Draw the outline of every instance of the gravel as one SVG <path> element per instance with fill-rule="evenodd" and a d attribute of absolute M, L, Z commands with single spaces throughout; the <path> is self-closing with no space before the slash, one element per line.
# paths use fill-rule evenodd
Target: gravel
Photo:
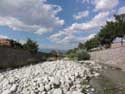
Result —
<path fill-rule="evenodd" d="M 82 92 L 83 86 L 81 83 L 82 81 L 87 79 L 87 77 L 94 77 L 99 75 L 97 72 L 101 67 L 93 62 L 94 61 L 86 61 L 88 62 L 82 61 L 78 63 L 71 61 L 60 60 L 60 61 L 47 62 L 35 65 L 30 65 L 30 66 L 12 70 L 0 73 L 0 94 L 85 94 L 83 93 Z M 85 90 L 89 92 L 91 91 L 89 90 Z M 91 94 L 93 93 L 89 93 L 87 94 Z M 92 87 L 91 90 L 93 90 Z M 82 63 L 84 64 L 81 64 Z"/>

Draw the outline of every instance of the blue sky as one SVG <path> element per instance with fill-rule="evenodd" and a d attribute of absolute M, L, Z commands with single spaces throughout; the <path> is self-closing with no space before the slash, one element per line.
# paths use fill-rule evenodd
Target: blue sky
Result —
<path fill-rule="evenodd" d="M 105 25 L 105 23 L 108 19 L 108 21 L 114 20 L 113 15 L 116 14 L 120 14 L 125 13 L 125 0 L 1 0 L 0 3 L 0 38 L 6 38 L 13 39 L 22 43 L 25 43 L 28 37 L 37 42 L 38 42 L 40 48 L 43 49 L 47 48 L 52 49 L 60 49 L 65 50 L 76 47 L 77 46 L 79 42 L 84 42 L 94 37 L 99 30 L 101 26 Z"/>

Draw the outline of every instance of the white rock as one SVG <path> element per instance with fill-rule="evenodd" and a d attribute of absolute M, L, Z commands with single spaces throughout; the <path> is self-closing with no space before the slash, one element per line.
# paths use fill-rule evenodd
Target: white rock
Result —
<path fill-rule="evenodd" d="M 94 92 L 96 90 L 93 88 L 91 88 L 91 91 Z"/>
<path fill-rule="evenodd" d="M 6 90 L 1 93 L 3 94 L 10 94 L 12 92 L 10 90 Z"/>
<path fill-rule="evenodd" d="M 1 82 L 3 87 L 6 87 L 9 83 L 10 82 L 6 79 L 3 79 L 5 80 L 1 80 L 3 81 Z"/>
<path fill-rule="evenodd" d="M 45 85 L 45 88 L 48 92 L 51 88 L 50 84 L 46 84 L 48 85 Z"/>
<path fill-rule="evenodd" d="M 98 65 L 97 67 L 92 61 L 89 65 L 89 61 L 88 60 L 86 64 L 81 64 L 66 60 L 67 61 L 61 60 L 62 61 L 57 60 L 59 61 L 47 62 L 29 66 L 28 67 L 24 67 L 17 69 L 8 71 L 1 74 L 0 72 L 0 94 L 9 94 L 15 92 L 18 94 L 34 94 L 34 92 L 38 92 L 38 94 L 63 94 L 61 93 L 68 94 L 73 94 L 72 92 L 74 91 L 74 94 L 82 94 L 79 90 L 81 89 L 81 81 L 85 79 L 88 75 L 90 77 L 91 75 L 96 76 L 100 75 L 96 72 L 92 72 L 94 73 L 94 75 L 90 73 L 90 68 L 93 68 L 94 70 L 98 69 L 97 70 L 101 67 Z"/>
<path fill-rule="evenodd" d="M 13 85 L 12 86 L 10 89 L 3 91 L 3 93 L 1 94 L 10 94 L 15 91 L 17 86 L 15 84 Z"/>
<path fill-rule="evenodd" d="M 97 77 L 101 74 L 98 73 L 94 73 L 94 76 Z"/>
<path fill-rule="evenodd" d="M 60 89 L 55 89 L 53 93 L 54 94 L 62 94 L 62 90 L 59 88 Z"/>
<path fill-rule="evenodd" d="M 79 91 L 73 91 L 72 94 L 84 94 Z"/>
<path fill-rule="evenodd" d="M 55 78 L 52 82 L 54 83 L 52 84 L 59 85 L 60 85 L 60 82 L 58 78 Z"/>
<path fill-rule="evenodd" d="M 10 89 L 11 92 L 13 92 L 17 89 L 17 85 L 15 84 L 14 83 Z"/>

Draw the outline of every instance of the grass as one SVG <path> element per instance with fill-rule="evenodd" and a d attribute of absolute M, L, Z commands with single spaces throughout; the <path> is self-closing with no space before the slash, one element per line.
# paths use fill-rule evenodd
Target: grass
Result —
<path fill-rule="evenodd" d="M 87 92 L 87 88 L 88 89 L 90 88 L 86 86 L 90 85 L 90 77 L 87 77 L 86 79 L 81 82 L 82 88 L 82 93 L 87 94 L 88 94 Z"/>

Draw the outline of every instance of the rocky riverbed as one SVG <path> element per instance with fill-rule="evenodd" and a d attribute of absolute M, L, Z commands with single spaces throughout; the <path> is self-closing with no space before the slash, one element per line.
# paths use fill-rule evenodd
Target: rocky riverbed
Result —
<path fill-rule="evenodd" d="M 76 62 L 65 60 L 59 60 L 61 61 L 46 62 L 35 65 L 31 65 L 26 67 L 24 67 L 17 69 L 12 70 L 0 73 L 0 94 L 82 94 L 86 93 L 89 94 L 93 94 L 94 90 L 89 84 L 90 83 L 84 83 L 88 81 L 88 77 L 90 79 L 99 75 L 98 70 L 102 69 L 101 68 L 101 66 L 97 64 L 93 61 L 86 61 Z M 84 64 L 81 64 L 82 63 Z"/>

